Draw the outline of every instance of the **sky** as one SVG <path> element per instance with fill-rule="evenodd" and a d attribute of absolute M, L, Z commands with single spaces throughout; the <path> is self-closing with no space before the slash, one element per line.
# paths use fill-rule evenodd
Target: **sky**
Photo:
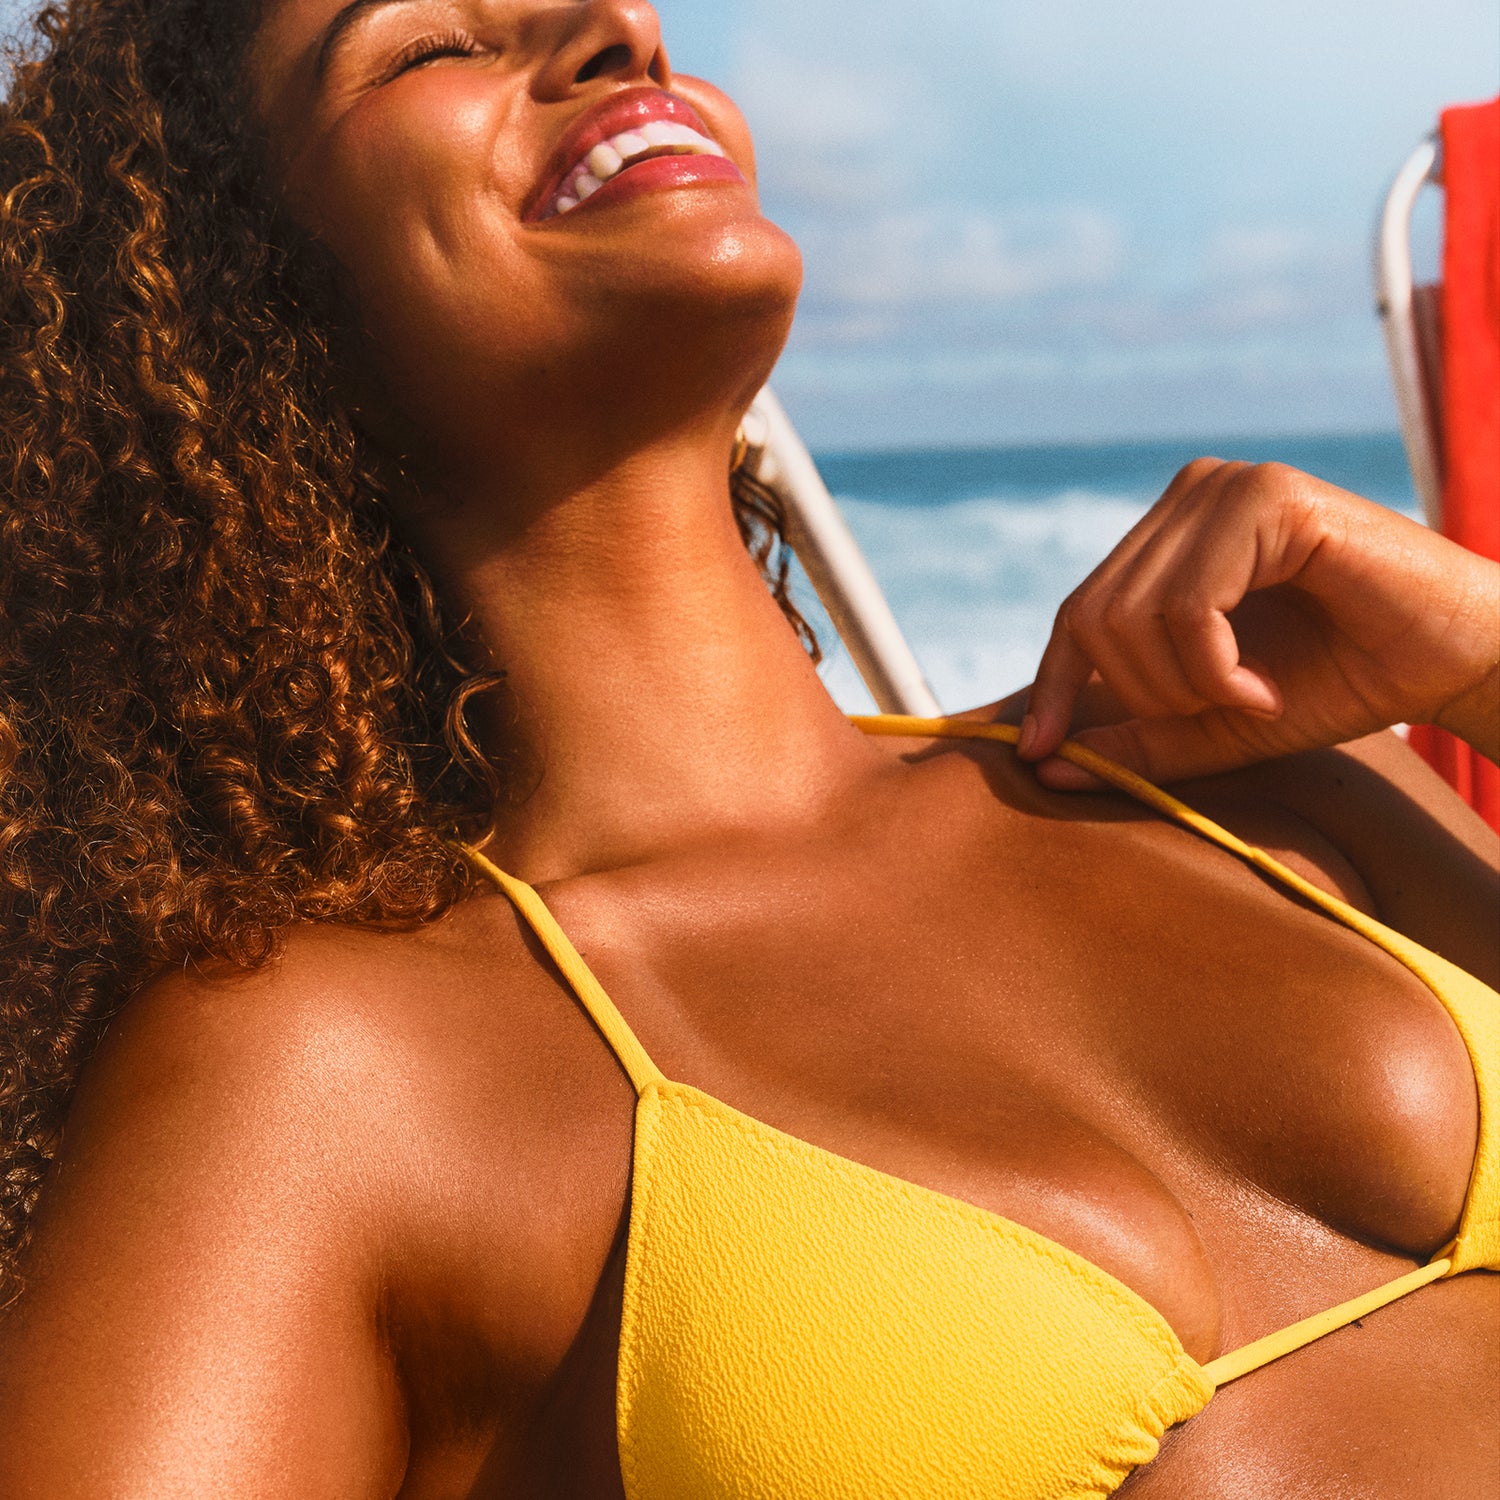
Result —
<path fill-rule="evenodd" d="M 1500 7 L 1492 0 L 1141 0 L 1128 5 L 1038 0 L 659 0 L 673 66 L 719 82 L 742 104 L 756 133 L 765 209 L 802 243 L 808 276 L 799 321 L 774 383 L 808 439 L 820 449 L 1391 429 L 1396 424 L 1370 285 L 1374 218 L 1392 175 L 1448 103 L 1479 100 L 1500 91 Z M 1436 265 L 1437 194 L 1422 208 L 1418 249 Z"/>
<path fill-rule="evenodd" d="M 1369 282 L 1373 220 L 1389 180 L 1447 103 L 1483 99 L 1500 90 L 1500 3 L 1492 0 L 789 0 L 657 0 L 674 66 L 716 81 L 741 103 L 757 136 L 764 207 L 802 244 L 808 274 L 799 320 L 774 382 L 807 439 L 820 449 L 1383 430 L 1396 425 Z M 1418 237 L 1435 264 L 1437 196 L 1429 195 Z M 0 23 L 30 7 L 0 0 Z"/>

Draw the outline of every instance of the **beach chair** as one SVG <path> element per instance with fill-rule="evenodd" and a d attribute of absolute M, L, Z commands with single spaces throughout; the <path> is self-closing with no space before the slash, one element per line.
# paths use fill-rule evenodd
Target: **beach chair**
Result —
<path fill-rule="evenodd" d="M 1439 181 L 1440 140 L 1436 133 L 1425 138 L 1396 174 L 1380 216 L 1375 253 L 1377 311 L 1382 322 L 1401 431 L 1418 499 L 1429 525 L 1441 528 L 1441 377 L 1438 285 L 1415 283 L 1411 238 L 1414 209 L 1423 190 Z"/>
<path fill-rule="evenodd" d="M 786 509 L 788 541 L 881 713 L 936 717 L 942 712 L 871 568 L 820 475 L 812 457 L 774 393 L 767 386 L 756 399 L 741 431 L 747 446 L 745 462 L 751 475 L 778 495 Z"/>
<path fill-rule="evenodd" d="M 1377 306 L 1383 323 L 1402 432 L 1417 493 L 1429 524 L 1473 551 L 1500 561 L 1500 165 L 1500 98 L 1484 104 L 1452 108 L 1443 112 L 1438 132 L 1424 140 L 1396 175 L 1380 218 L 1376 251 Z M 1431 726 L 1415 726 L 1411 743 L 1495 829 L 1500 830 L 1500 769 L 1467 746 Z M 1437 286 L 1414 285 L 1410 236 L 1413 208 L 1424 187 L 1438 185 L 1444 193 L 1443 277 Z"/>

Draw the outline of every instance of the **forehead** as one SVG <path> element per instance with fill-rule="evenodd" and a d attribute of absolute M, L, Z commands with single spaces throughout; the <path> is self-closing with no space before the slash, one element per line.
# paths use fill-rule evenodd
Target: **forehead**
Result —
<path fill-rule="evenodd" d="M 449 13 L 463 8 L 471 0 L 260 0 L 259 16 L 247 61 L 261 117 L 272 121 L 304 102 L 316 87 L 326 63 L 343 41 L 365 24 L 389 12 Z"/>

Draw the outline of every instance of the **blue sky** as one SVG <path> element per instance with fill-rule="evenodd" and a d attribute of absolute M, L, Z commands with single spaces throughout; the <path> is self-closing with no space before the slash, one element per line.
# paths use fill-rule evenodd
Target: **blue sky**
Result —
<path fill-rule="evenodd" d="M 1483 98 L 1500 88 L 1500 9 L 1490 0 L 1135 0 L 1130 6 L 1042 0 L 660 0 L 674 65 L 720 82 L 742 103 L 758 136 L 765 206 L 803 243 L 809 277 L 798 327 L 775 381 L 813 444 L 828 447 L 1371 430 L 1395 425 L 1369 283 L 1373 218 L 1390 177 L 1445 103 Z"/>
<path fill-rule="evenodd" d="M 717 81 L 742 103 L 757 133 L 766 208 L 802 242 L 809 274 L 799 322 L 775 382 L 809 439 L 822 448 L 1375 430 L 1395 425 L 1369 287 L 1372 220 L 1389 177 L 1447 102 L 1485 98 L 1500 89 L 1500 5 L 1481 0 L 909 0 L 658 0 L 675 65 Z M 0 22 L 31 7 L 0 0 Z"/>

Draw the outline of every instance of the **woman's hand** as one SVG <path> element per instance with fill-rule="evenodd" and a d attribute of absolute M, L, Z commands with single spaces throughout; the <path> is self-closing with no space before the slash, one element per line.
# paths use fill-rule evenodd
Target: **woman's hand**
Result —
<path fill-rule="evenodd" d="M 1089 712 L 1078 740 L 1156 781 L 1174 781 L 1353 739 L 1403 721 L 1442 724 L 1492 758 L 1500 757 L 1500 567 L 1385 508 L 1280 464 L 1252 465 L 1200 459 L 1184 468 L 1155 506 L 1062 606 L 1029 696 L 1020 749 L 1046 784 L 1060 790 L 1094 785 L 1093 779 L 1052 755 L 1073 726 L 1081 697 L 1115 705 L 1107 716 Z"/>

